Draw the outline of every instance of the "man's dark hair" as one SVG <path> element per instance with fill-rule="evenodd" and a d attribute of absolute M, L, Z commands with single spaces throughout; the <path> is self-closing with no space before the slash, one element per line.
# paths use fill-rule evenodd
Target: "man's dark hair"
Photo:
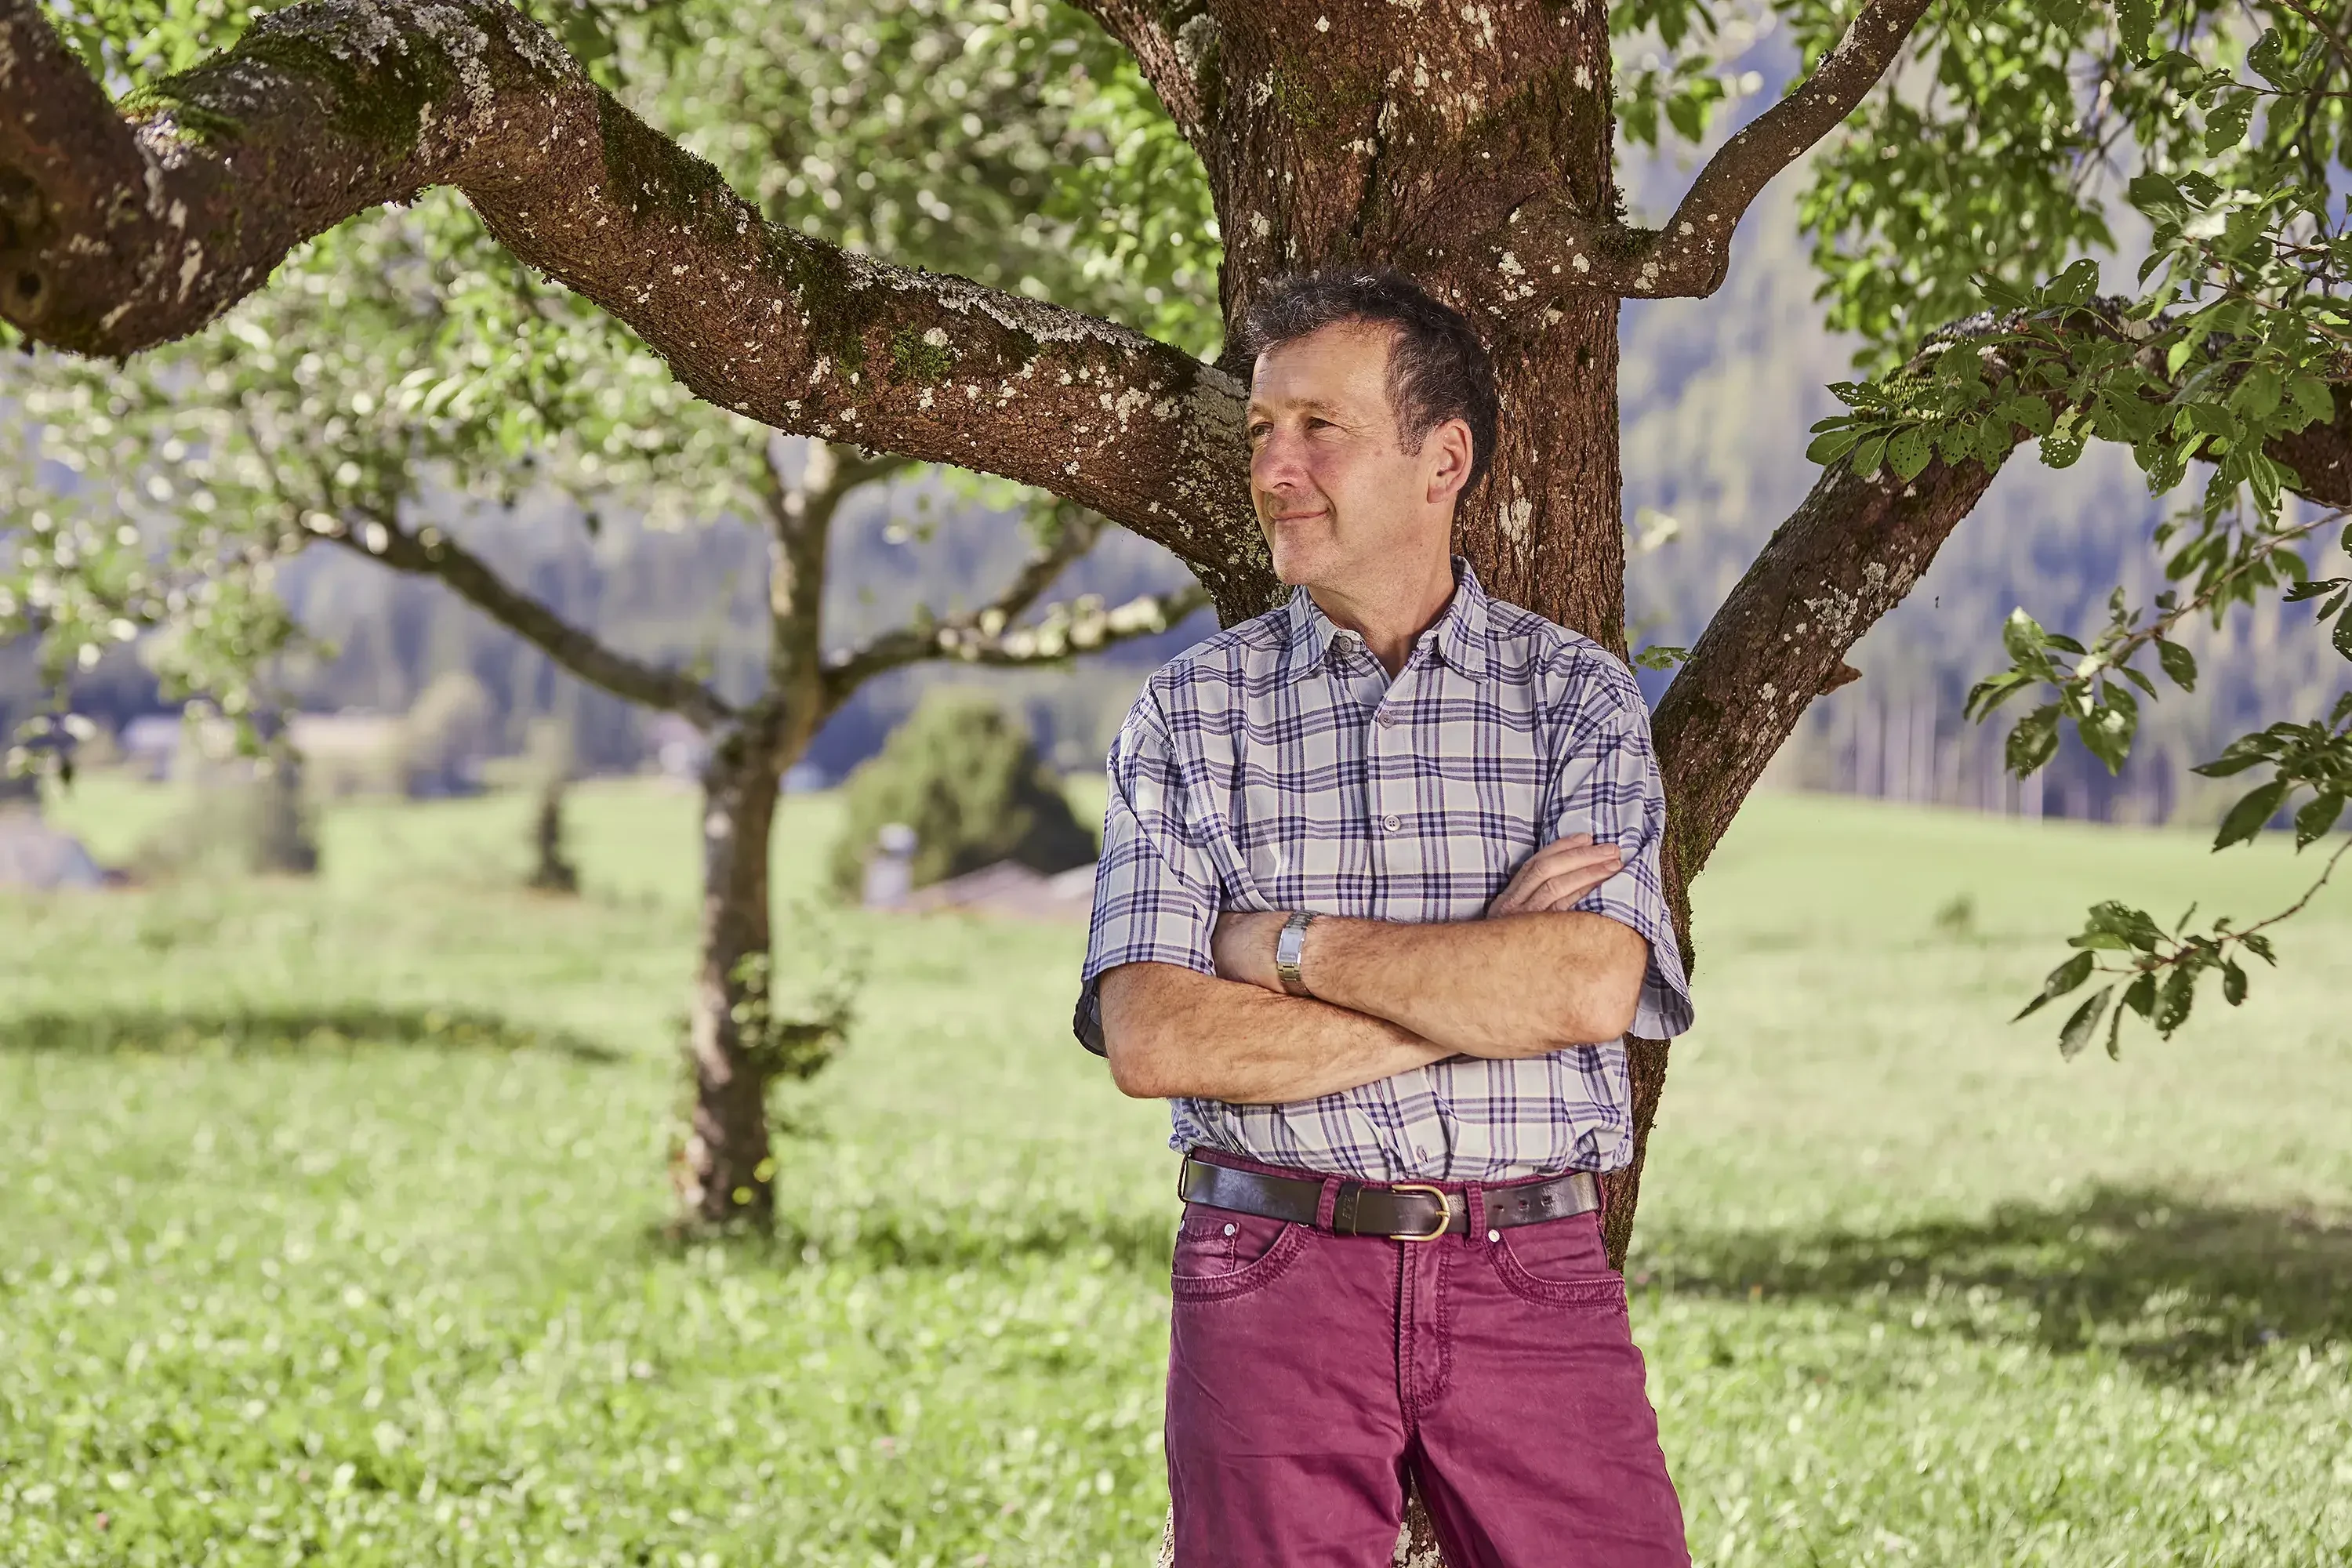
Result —
<path fill-rule="evenodd" d="M 1246 345 L 1253 355 L 1342 322 L 1395 328 L 1388 367 L 1387 390 L 1404 449 L 1417 452 L 1430 430 L 1457 416 L 1467 424 L 1474 442 L 1472 467 L 1460 496 L 1466 499 L 1488 471 L 1496 438 L 1498 402 L 1490 359 L 1469 321 L 1400 272 L 1386 268 L 1339 268 L 1276 279 L 1252 301 L 1244 321 Z"/>

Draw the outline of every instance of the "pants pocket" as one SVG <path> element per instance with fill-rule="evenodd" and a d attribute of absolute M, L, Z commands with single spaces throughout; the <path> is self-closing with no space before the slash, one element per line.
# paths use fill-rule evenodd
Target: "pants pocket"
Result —
<path fill-rule="evenodd" d="M 1506 1230 L 1486 1249 L 1502 1283 L 1517 1296 L 1534 1303 L 1559 1307 L 1626 1309 L 1626 1292 L 1622 1276 L 1609 1268 L 1596 1215 L 1586 1215 Z"/>
<path fill-rule="evenodd" d="M 1269 1285 L 1313 1238 L 1308 1226 L 1195 1205 L 1189 1207 L 1179 1231 L 1171 1269 L 1173 1291 L 1178 1301 L 1223 1300 Z"/>

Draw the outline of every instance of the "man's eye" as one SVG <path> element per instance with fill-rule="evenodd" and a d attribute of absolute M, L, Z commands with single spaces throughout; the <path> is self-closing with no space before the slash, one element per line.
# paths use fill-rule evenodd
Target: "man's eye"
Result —
<path fill-rule="evenodd" d="M 1262 440 L 1270 433 L 1270 426 L 1261 423 L 1250 425 L 1247 428 L 1247 438 L 1254 444 Z"/>

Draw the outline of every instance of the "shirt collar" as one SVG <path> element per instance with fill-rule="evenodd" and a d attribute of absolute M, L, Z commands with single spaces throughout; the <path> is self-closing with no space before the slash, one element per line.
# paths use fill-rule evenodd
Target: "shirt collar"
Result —
<path fill-rule="evenodd" d="M 1456 588 L 1445 612 L 1423 637 L 1431 642 L 1437 659 L 1478 684 L 1488 673 L 1487 597 L 1466 557 L 1453 557 Z M 1326 668 L 1333 639 L 1339 631 L 1303 587 L 1296 589 L 1286 607 L 1288 633 L 1285 655 L 1284 680 L 1295 681 Z"/>

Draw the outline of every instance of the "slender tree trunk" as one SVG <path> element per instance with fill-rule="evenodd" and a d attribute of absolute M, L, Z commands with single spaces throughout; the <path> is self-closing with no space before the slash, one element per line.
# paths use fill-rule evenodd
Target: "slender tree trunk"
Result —
<path fill-rule="evenodd" d="M 772 952 L 770 849 L 782 770 L 777 737 L 754 721 L 719 732 L 703 775 L 702 850 L 703 886 L 698 962 L 689 1023 L 689 1058 L 696 1089 L 688 1135 L 675 1171 L 684 1216 L 706 1224 L 743 1223 L 763 1229 L 772 1219 L 772 1165 L 764 1076 L 737 1016 L 748 997 L 740 969 L 746 958 L 763 958 Z"/>

